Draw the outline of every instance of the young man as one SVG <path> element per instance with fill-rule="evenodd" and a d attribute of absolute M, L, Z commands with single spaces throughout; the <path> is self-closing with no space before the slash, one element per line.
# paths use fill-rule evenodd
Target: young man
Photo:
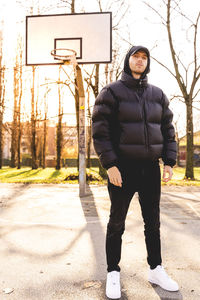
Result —
<path fill-rule="evenodd" d="M 178 291 L 178 284 L 167 275 L 162 265 L 160 235 L 160 196 L 161 184 L 159 158 L 164 161 L 163 181 L 168 182 L 172 177 L 172 168 L 176 162 L 176 146 L 174 130 L 172 123 L 173 114 L 168 106 L 169 102 L 161 89 L 147 83 L 147 74 L 150 70 L 150 55 L 148 49 L 142 46 L 131 47 L 125 58 L 121 79 L 104 87 L 96 99 L 92 117 L 92 126 L 94 146 L 103 167 L 107 169 L 108 177 L 108 190 L 111 202 L 110 218 L 107 227 L 106 244 L 107 272 L 106 295 L 110 298 L 116 299 L 121 297 L 120 280 L 120 266 L 122 235 L 125 228 L 125 221 L 129 205 L 134 193 L 138 192 L 144 223 L 144 230 L 147 253 L 147 261 L 150 267 L 148 277 L 149 282 L 156 284 L 169 291 Z"/>

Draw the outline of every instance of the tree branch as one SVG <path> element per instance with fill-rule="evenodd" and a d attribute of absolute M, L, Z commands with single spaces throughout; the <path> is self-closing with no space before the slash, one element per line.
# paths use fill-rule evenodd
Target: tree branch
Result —
<path fill-rule="evenodd" d="M 198 81 L 199 77 L 200 74 L 197 75 L 197 68 L 198 70 L 199 66 L 197 66 L 197 32 L 198 24 L 200 17 L 200 11 L 197 17 L 196 23 L 194 25 L 195 32 L 194 33 L 194 43 L 193 41 L 194 49 L 194 71 L 192 83 L 191 82 L 190 94 L 192 97 L 196 83 Z"/>
<path fill-rule="evenodd" d="M 194 24 L 195 31 L 194 36 L 194 56 L 195 70 L 195 74 L 197 70 L 197 50 L 196 52 L 197 48 L 197 32 L 198 24 L 200 16 L 200 12 L 199 12 L 196 22 L 196 24 Z"/>
<path fill-rule="evenodd" d="M 101 0 L 96 0 L 99 6 L 99 7 L 100 12 L 104 11 L 102 9 L 101 3 Z"/>
<path fill-rule="evenodd" d="M 147 2 L 145 1 L 143 1 L 144 4 L 151 9 L 159 16 L 162 21 L 162 24 L 166 26 L 166 21 L 158 11 Z"/>
<path fill-rule="evenodd" d="M 199 88 L 195 94 L 192 99 L 195 99 L 199 93 L 200 91 L 200 90 Z"/>
<path fill-rule="evenodd" d="M 200 108 L 196 107 L 192 104 L 191 107 L 192 105 L 192 109 L 193 108 L 200 111 Z M 179 101 L 185 104 L 185 101 L 179 98 L 178 99 Z M 182 96 L 181 98 L 183 98 Z"/>
<path fill-rule="evenodd" d="M 176 5 L 176 7 L 172 8 L 177 12 L 183 17 L 190 22 L 193 23 L 193 21 L 186 16 L 181 10 L 179 4 L 174 0 L 173 1 Z M 179 10 L 176 9 L 178 6 Z"/>
<path fill-rule="evenodd" d="M 129 7 L 127 7 L 123 14 L 121 16 L 117 23 L 114 25 L 112 29 L 114 29 L 115 30 L 118 26 L 121 21 L 124 17 L 129 9 Z"/>
<path fill-rule="evenodd" d="M 186 87 L 184 83 L 184 81 L 179 71 L 178 64 L 176 59 L 176 55 L 173 44 L 171 32 L 171 26 L 170 22 L 171 12 L 171 0 L 168 0 L 167 5 L 167 29 L 169 42 L 172 58 L 175 70 L 176 75 L 176 79 L 182 92 L 186 99 L 187 95 L 187 92 Z"/>
<path fill-rule="evenodd" d="M 165 65 L 152 56 L 150 57 L 163 67 L 175 78 L 176 78 L 176 75 Z"/>

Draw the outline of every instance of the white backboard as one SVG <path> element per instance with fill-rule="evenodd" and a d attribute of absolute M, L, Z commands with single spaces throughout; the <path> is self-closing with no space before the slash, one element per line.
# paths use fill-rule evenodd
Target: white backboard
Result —
<path fill-rule="evenodd" d="M 26 16 L 26 65 L 43 65 L 60 64 L 61 62 L 57 60 L 50 54 L 53 49 L 61 48 L 74 49 L 77 53 L 77 62 L 80 64 L 107 63 L 111 62 L 112 58 L 112 12 L 107 12 L 99 13 L 87 13 L 52 15 Z"/>

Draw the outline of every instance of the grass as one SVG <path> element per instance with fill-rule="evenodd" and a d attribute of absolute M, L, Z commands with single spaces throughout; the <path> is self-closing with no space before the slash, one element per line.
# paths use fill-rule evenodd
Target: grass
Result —
<path fill-rule="evenodd" d="M 40 168 L 33 170 L 29 167 L 24 167 L 20 169 L 19 170 L 15 168 L 3 167 L 3 168 L 0 172 L 0 182 L 13 183 L 60 183 L 65 182 L 64 180 L 69 173 L 70 172 L 72 172 L 76 170 L 76 168 L 64 169 L 64 168 L 60 170 L 56 170 L 53 168 L 48 168 L 44 169 Z"/>
<path fill-rule="evenodd" d="M 179 167 L 174 167 L 173 170 L 173 177 L 171 181 L 166 184 L 167 183 L 162 183 L 162 185 L 168 185 L 191 186 L 200 186 L 200 167 L 195 167 L 194 170 L 194 174 L 195 180 L 188 180 L 184 179 L 185 173 L 185 168 Z"/>
<path fill-rule="evenodd" d="M 59 170 L 55 170 L 54 168 L 48 168 L 44 169 L 40 168 L 33 170 L 29 167 L 24 167 L 19 170 L 15 168 L 3 167 L 0 171 L 0 182 L 9 183 L 78 183 L 78 180 L 66 180 L 66 177 L 71 174 L 77 174 L 77 168 L 63 168 Z M 174 175 L 172 180 L 166 184 L 162 182 L 162 185 L 168 185 L 189 186 L 200 186 L 200 168 L 198 167 L 194 168 L 194 174 L 196 180 L 184 180 L 185 168 L 175 167 L 173 170 Z M 91 168 L 86 170 L 88 175 L 101 179 L 99 180 L 90 181 L 89 183 L 96 184 L 106 184 L 108 180 L 99 178 L 98 174 L 98 168 Z"/>

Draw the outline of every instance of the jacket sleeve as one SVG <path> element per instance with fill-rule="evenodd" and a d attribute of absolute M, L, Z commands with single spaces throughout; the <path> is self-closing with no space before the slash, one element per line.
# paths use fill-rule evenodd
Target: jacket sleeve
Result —
<path fill-rule="evenodd" d="M 163 111 L 161 125 L 161 129 L 164 141 L 163 145 L 163 149 L 162 158 L 164 165 L 170 165 L 172 168 L 176 163 L 176 149 L 175 132 L 174 127 L 172 123 L 173 115 L 172 111 L 169 108 L 169 102 L 165 94 L 163 94 Z"/>
<path fill-rule="evenodd" d="M 102 90 L 96 99 L 92 115 L 92 134 L 94 147 L 97 154 L 102 165 L 106 170 L 113 166 L 117 165 L 118 158 L 115 151 L 112 142 L 111 135 L 111 123 L 114 117 L 116 110 L 117 101 L 113 96 L 109 88 L 105 86 Z"/>

